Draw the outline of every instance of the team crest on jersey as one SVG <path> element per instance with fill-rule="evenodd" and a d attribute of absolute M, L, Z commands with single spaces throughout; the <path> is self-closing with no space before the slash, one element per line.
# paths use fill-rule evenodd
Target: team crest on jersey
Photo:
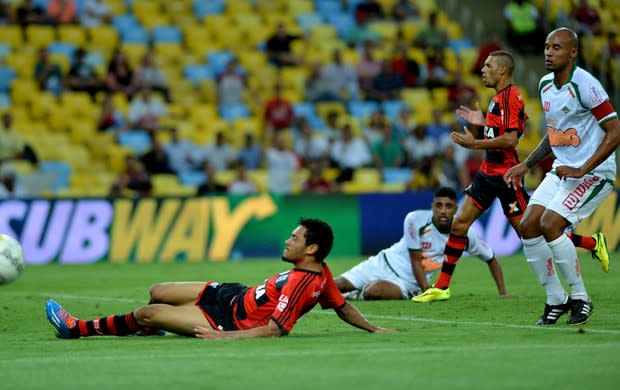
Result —
<path fill-rule="evenodd" d="M 516 201 L 514 202 L 509 204 L 509 213 L 515 213 L 520 211 Z"/>
<path fill-rule="evenodd" d="M 570 108 L 566 107 L 568 106 L 563 106 L 561 110 L 566 114 L 570 112 Z"/>

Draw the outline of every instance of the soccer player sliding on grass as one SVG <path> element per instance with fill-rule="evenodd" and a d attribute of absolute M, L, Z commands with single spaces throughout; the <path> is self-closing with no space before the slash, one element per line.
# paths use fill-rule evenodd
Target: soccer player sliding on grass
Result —
<path fill-rule="evenodd" d="M 46 305 L 47 317 L 56 330 L 58 337 L 67 339 L 100 335 L 114 335 L 118 336 L 160 334 L 162 330 L 181 335 L 206 339 L 271 337 L 288 335 L 299 318 L 319 303 L 323 309 L 332 308 L 343 321 L 369 332 L 380 333 L 388 331 L 367 321 L 360 312 L 343 298 L 335 284 L 330 270 L 324 260 L 331 250 L 334 238 L 332 230 L 328 224 L 320 220 L 302 218 L 285 243 L 282 260 L 293 264 L 293 269 L 272 276 L 259 286 L 249 287 L 237 283 L 201 282 L 176 282 L 157 284 L 150 289 L 150 303 L 124 315 L 113 315 L 86 321 L 72 316 L 53 300 L 49 300 Z"/>

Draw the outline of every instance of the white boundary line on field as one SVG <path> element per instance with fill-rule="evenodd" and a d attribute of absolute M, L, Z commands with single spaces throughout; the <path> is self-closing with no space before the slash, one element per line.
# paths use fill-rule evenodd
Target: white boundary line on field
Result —
<path fill-rule="evenodd" d="M 576 331 L 580 328 L 592 333 L 611 334 L 616 334 L 620 335 L 620 330 L 610 329 L 602 329 L 590 328 L 585 325 L 577 327 L 557 326 L 543 326 L 531 325 L 513 324 L 490 322 L 484 322 L 423 318 L 412 316 L 394 316 L 384 315 L 366 314 L 365 317 L 388 320 L 405 321 L 426 323 L 450 325 L 473 326 L 498 327 L 521 329 L 559 331 Z M 78 295 L 49 292 L 42 292 L 37 294 L 17 293 L 9 293 L 5 295 L 21 296 L 30 295 L 40 297 L 49 297 L 72 300 L 113 302 L 118 302 L 138 304 L 146 304 L 147 300 L 140 300 L 127 298 L 107 297 L 99 297 L 84 295 Z M 330 314 L 330 313 L 322 311 L 314 311 L 310 314 Z"/>

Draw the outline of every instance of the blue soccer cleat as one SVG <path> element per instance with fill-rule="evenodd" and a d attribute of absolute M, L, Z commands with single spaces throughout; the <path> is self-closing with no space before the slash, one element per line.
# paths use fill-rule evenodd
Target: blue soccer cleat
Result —
<path fill-rule="evenodd" d="M 64 339 L 79 338 L 79 333 L 71 331 L 77 326 L 77 318 L 72 316 L 57 303 L 53 300 L 49 299 L 46 304 L 46 314 L 48 319 L 56 330 L 56 336 Z"/>

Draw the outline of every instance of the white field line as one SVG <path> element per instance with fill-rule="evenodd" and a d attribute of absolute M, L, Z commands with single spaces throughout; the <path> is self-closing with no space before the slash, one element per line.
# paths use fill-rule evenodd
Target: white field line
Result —
<path fill-rule="evenodd" d="M 499 327 L 519 329 L 524 329 L 554 331 L 560 331 L 564 332 L 573 329 L 577 331 L 578 327 L 554 326 L 545 326 L 514 324 L 491 322 L 484 322 L 423 318 L 412 316 L 395 316 L 383 315 L 365 314 L 366 317 L 378 319 L 438 324 L 468 326 L 477 327 Z M 125 298 L 107 297 L 101 297 L 66 294 L 51 292 L 42 292 L 37 294 L 17 293 L 10 293 L 2 296 L 10 295 L 19 296 L 31 295 L 41 297 L 46 297 L 70 300 L 87 301 L 118 302 L 138 304 L 142 305 L 146 303 L 146 298 L 143 300 Z M 587 325 L 582 325 L 581 327 L 591 333 L 612 334 L 620 334 L 620 330 L 614 329 L 595 329 L 587 327 Z M 313 311 L 308 314 L 331 314 L 330 312 L 322 311 Z"/>

